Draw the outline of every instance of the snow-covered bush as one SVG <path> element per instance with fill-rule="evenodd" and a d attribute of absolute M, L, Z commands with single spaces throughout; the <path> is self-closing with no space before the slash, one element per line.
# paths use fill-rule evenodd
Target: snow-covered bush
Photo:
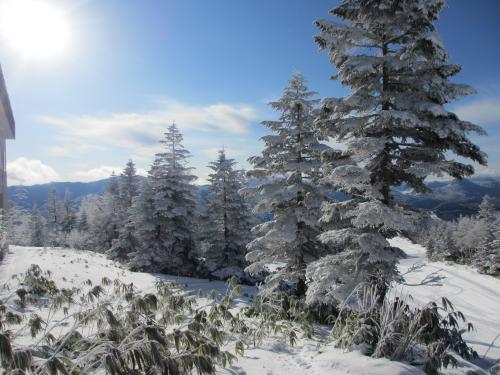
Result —
<path fill-rule="evenodd" d="M 461 325 L 466 325 L 466 330 L 470 332 L 473 328 L 472 323 L 467 323 L 463 314 L 455 309 L 451 302 L 446 298 L 441 298 L 441 303 L 431 302 L 422 307 L 415 307 L 407 300 L 412 297 L 390 297 L 386 295 L 382 299 L 376 288 L 359 287 L 365 290 L 356 289 L 349 298 L 358 299 L 356 310 L 347 309 L 349 303 L 345 302 L 336 319 L 331 334 L 332 340 L 340 347 L 347 349 L 361 348 L 366 355 L 377 357 L 383 357 L 399 361 L 407 361 L 415 365 L 422 366 L 426 373 L 436 375 L 441 368 L 450 365 L 456 365 L 455 353 L 468 360 L 477 357 L 477 353 L 467 345 L 462 336 L 463 330 Z"/>
<path fill-rule="evenodd" d="M 310 335 L 311 329 L 302 313 L 303 304 L 297 299 L 274 301 L 257 299 L 250 310 L 234 311 L 234 301 L 240 292 L 237 278 L 228 279 L 226 293 L 212 291 L 206 295 L 186 293 L 181 285 L 157 281 L 153 292 L 139 293 L 132 283 L 128 284 L 117 279 L 112 280 L 105 276 L 97 283 L 87 280 L 77 287 L 61 288 L 53 281 L 51 273 L 33 264 L 25 273 L 14 276 L 2 289 L 11 291 L 0 302 L 0 364 L 5 373 L 73 374 L 104 373 L 117 375 L 142 374 L 216 374 L 216 368 L 229 366 L 248 346 L 258 344 L 266 337 L 281 337 L 293 346 L 301 335 Z M 222 350 L 222 346 L 234 349 L 235 354 Z"/>
<path fill-rule="evenodd" d="M 184 296 L 179 286 L 158 282 L 154 293 L 139 294 L 133 285 L 103 277 L 100 283 L 95 285 L 88 279 L 80 288 L 60 289 L 51 278 L 51 273 L 42 271 L 37 265 L 32 265 L 26 273 L 18 276 L 11 282 L 11 288 L 17 282 L 17 290 L 0 303 L 0 357 L 2 369 L 8 373 L 24 372 L 37 373 L 86 373 L 90 371 L 102 371 L 116 375 L 146 372 L 177 374 L 214 374 L 216 366 L 226 367 L 237 357 L 221 348 L 231 327 L 239 327 L 238 318 L 230 314 L 228 308 L 231 302 L 231 294 L 224 296 L 219 303 L 215 299 L 204 309 L 197 309 L 194 298 Z M 30 315 L 20 312 L 14 306 L 29 307 L 26 311 L 40 310 Z M 239 342 L 234 349 L 240 354 L 245 348 Z M 23 337 L 28 335 L 33 339 L 29 344 Z"/>
<path fill-rule="evenodd" d="M 271 335 L 278 333 L 288 340 L 289 344 L 293 346 L 300 336 L 311 338 L 313 333 L 313 325 L 314 319 L 313 312 L 305 304 L 303 298 L 285 293 L 274 293 L 265 295 L 261 294 L 256 296 L 252 304 L 244 309 L 242 313 L 251 319 L 245 322 L 248 331 L 247 340 L 255 346 Z"/>

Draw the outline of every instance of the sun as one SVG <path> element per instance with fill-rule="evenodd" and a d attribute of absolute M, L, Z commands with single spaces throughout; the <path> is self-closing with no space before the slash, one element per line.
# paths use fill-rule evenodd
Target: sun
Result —
<path fill-rule="evenodd" d="M 0 0 L 0 33 L 3 42 L 10 46 L 26 58 L 48 58 L 60 55 L 65 51 L 68 46 L 70 37 L 70 32 L 69 23 L 64 12 L 48 0 Z"/>

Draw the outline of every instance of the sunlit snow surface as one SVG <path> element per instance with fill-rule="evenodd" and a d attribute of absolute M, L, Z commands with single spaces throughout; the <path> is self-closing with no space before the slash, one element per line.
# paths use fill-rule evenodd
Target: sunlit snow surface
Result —
<path fill-rule="evenodd" d="M 443 278 L 440 285 L 411 287 L 405 286 L 403 292 L 411 292 L 417 304 L 436 299 L 443 295 L 448 297 L 466 316 L 476 327 L 477 331 L 466 337 L 482 357 L 491 342 L 500 331 L 500 281 L 491 277 L 482 275 L 467 267 L 440 263 L 430 263 L 425 260 L 425 249 L 404 239 L 397 238 L 391 241 L 392 245 L 401 246 L 410 257 L 401 261 L 401 271 L 405 272 L 413 263 L 424 263 L 424 267 L 405 276 L 409 284 L 419 283 L 428 274 L 438 271 Z M 391 361 L 384 359 L 372 359 L 356 352 L 346 353 L 329 345 L 318 346 L 318 342 L 313 340 L 303 340 L 295 347 L 291 347 L 276 339 L 267 339 L 260 347 L 247 349 L 244 355 L 230 369 L 220 369 L 219 374 L 275 375 L 358 374 L 388 375 L 399 374 L 424 374 L 421 370 L 406 364 Z M 51 270 L 58 286 L 64 287 L 77 286 L 89 278 L 98 284 L 104 275 L 111 279 L 118 278 L 123 282 L 132 283 L 143 292 L 152 291 L 157 277 L 187 285 L 187 289 L 195 293 L 200 289 L 206 292 L 213 289 L 225 291 L 226 287 L 223 282 L 210 282 L 206 280 L 171 276 L 162 276 L 143 273 L 135 273 L 124 270 L 101 255 L 90 252 L 65 249 L 49 249 L 11 246 L 10 252 L 0 267 L 0 283 L 6 282 L 14 274 L 25 272 L 30 264 L 36 263 L 44 270 Z M 446 370 L 443 374 L 465 374 L 473 365 L 464 364 L 462 368 Z M 500 342 L 489 350 L 488 357 L 494 359 L 500 357 Z M 255 288 L 244 287 L 242 293 L 249 296 L 255 293 Z M 248 297 L 243 296 L 236 302 L 241 305 L 246 303 Z"/>
<path fill-rule="evenodd" d="M 417 303 L 425 303 L 432 300 L 437 300 L 443 296 L 447 297 L 465 316 L 475 326 L 475 332 L 465 334 L 469 344 L 473 346 L 481 358 L 486 354 L 487 358 L 493 362 L 500 358 L 500 279 L 480 274 L 471 267 L 449 263 L 427 261 L 425 248 L 399 237 L 389 241 L 391 245 L 403 249 L 408 257 L 400 261 L 400 272 L 404 273 L 415 264 L 422 264 L 422 268 L 405 275 L 406 283 L 410 285 L 418 284 L 429 275 L 438 276 L 442 279 L 429 285 L 403 286 L 403 293 L 409 293 Z M 495 339 L 495 343 L 491 345 Z"/>

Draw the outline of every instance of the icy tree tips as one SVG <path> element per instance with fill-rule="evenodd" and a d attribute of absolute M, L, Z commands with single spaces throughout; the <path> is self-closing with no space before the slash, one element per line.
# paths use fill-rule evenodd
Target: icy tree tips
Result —
<path fill-rule="evenodd" d="M 328 134 L 348 143 L 348 151 L 356 161 L 364 163 L 373 185 L 377 187 L 386 203 L 390 200 L 390 187 L 405 183 L 421 193 L 427 190 L 424 180 L 427 176 L 447 174 L 459 179 L 474 173 L 472 166 L 448 158 L 449 151 L 460 157 L 485 165 L 487 157 L 467 137 L 470 132 L 484 134 L 480 127 L 469 122 L 461 120 L 453 113 L 446 110 L 445 105 L 460 97 L 475 92 L 471 87 L 449 81 L 461 70 L 459 65 L 449 63 L 447 54 L 433 24 L 446 3 L 441 0 L 345 0 L 331 12 L 344 22 L 315 21 L 321 33 L 315 38 L 321 48 L 328 50 L 331 62 L 338 70 L 334 77 L 353 90 L 350 94 L 340 99 L 328 99 L 324 101 L 321 125 Z"/>
<path fill-rule="evenodd" d="M 316 259 L 322 251 L 322 247 L 317 238 L 319 231 L 317 221 L 319 217 L 319 208 L 324 197 L 317 185 L 321 175 L 321 154 L 330 148 L 320 142 L 319 134 L 314 123 L 317 100 L 312 98 L 315 93 L 308 90 L 303 77 L 299 74 L 295 74 L 286 87 L 281 98 L 269 104 L 281 114 L 277 121 L 266 121 L 262 124 L 270 129 L 273 134 L 262 137 L 265 145 L 261 156 L 256 156 L 248 159 L 255 169 L 248 172 L 249 176 L 259 179 L 262 183 L 258 187 L 246 190 L 249 194 L 254 196 L 259 200 L 254 209 L 257 214 L 272 214 L 272 220 L 254 227 L 253 231 L 257 238 L 247 246 L 248 250 L 247 260 L 252 263 L 247 269 L 251 273 L 267 272 L 267 264 L 280 262 L 286 265 L 270 275 L 266 281 L 266 287 L 272 290 L 283 287 L 291 287 L 304 285 L 306 263 Z"/>

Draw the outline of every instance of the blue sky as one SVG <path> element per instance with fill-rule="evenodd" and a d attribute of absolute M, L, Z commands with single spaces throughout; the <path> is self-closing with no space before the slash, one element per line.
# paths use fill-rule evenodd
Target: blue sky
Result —
<path fill-rule="evenodd" d="M 17 140 L 8 142 L 9 183 L 41 183 L 53 180 L 92 180 L 105 177 L 113 170 L 120 171 L 130 156 L 142 171 L 147 170 L 158 147 L 157 141 L 166 127 L 175 119 L 185 136 L 185 146 L 194 154 L 191 161 L 202 183 L 208 172 L 206 165 L 217 156 L 217 149 L 224 145 L 229 155 L 248 168 L 245 159 L 261 151 L 260 137 L 264 131 L 259 122 L 276 116 L 265 103 L 278 97 L 294 70 L 300 70 L 308 79 L 310 87 L 324 96 L 339 96 L 346 92 L 338 83 L 328 80 L 334 72 L 325 53 L 319 51 L 312 39 L 317 32 L 312 23 L 315 19 L 329 17 L 328 12 L 337 2 L 322 0 L 259 0 L 245 1 L 223 0 L 152 0 L 144 1 L 122 0 L 48 0 L 65 12 L 71 32 L 70 44 L 63 55 L 50 59 L 25 58 L 0 41 L 0 58 L 17 124 Z M 490 136 L 473 139 L 490 155 L 490 168 L 478 170 L 483 174 L 500 174 L 500 51 L 498 47 L 500 2 L 496 0 L 449 0 L 449 8 L 442 12 L 438 27 L 453 62 L 464 66 L 456 80 L 474 86 L 480 93 L 450 105 L 463 118 L 484 125 Z"/>

